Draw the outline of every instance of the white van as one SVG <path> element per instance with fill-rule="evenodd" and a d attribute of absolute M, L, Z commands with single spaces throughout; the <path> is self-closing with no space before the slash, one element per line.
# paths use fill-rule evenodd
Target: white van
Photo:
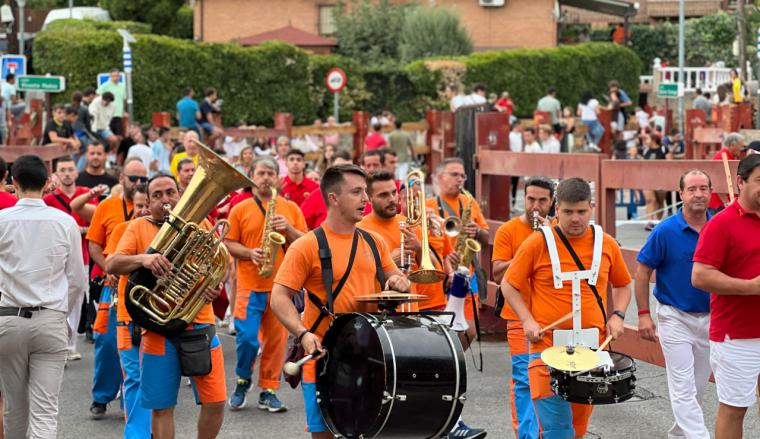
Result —
<path fill-rule="evenodd" d="M 74 7 L 70 9 L 68 8 L 54 9 L 49 12 L 44 21 L 42 28 L 43 32 L 47 28 L 48 24 L 58 20 L 69 19 L 84 20 L 86 19 L 98 21 L 111 21 L 110 13 L 106 10 L 98 7 Z"/>

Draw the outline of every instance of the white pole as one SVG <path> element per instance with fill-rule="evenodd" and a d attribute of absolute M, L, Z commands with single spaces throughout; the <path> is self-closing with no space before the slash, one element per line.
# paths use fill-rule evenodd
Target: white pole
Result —
<path fill-rule="evenodd" d="M 133 96 L 131 75 L 132 71 L 132 62 L 131 49 L 126 38 L 123 38 L 123 63 L 125 75 L 125 85 L 127 93 L 127 104 L 130 123 L 134 122 Z"/>
<path fill-rule="evenodd" d="M 334 113 L 333 115 L 336 121 L 336 123 L 339 123 L 339 92 L 335 92 L 337 93 L 334 93 Z"/>
<path fill-rule="evenodd" d="M 684 112 L 684 94 L 686 85 L 684 75 L 685 53 L 685 17 L 685 9 L 684 0 L 679 0 L 679 31 L 678 52 L 679 74 L 679 82 L 683 91 L 679 94 L 678 103 L 679 132 L 683 135 L 684 131 L 684 123 L 685 119 Z"/>

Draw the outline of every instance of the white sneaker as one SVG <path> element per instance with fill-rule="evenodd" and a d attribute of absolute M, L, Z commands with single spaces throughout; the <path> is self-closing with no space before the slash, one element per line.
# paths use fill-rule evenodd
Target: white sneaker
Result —
<path fill-rule="evenodd" d="M 77 361 L 82 359 L 82 354 L 76 351 L 69 351 L 66 359 L 68 361 Z"/>
<path fill-rule="evenodd" d="M 235 326 L 235 321 L 234 317 L 230 316 L 229 322 L 228 325 L 228 331 L 229 335 L 236 335 L 237 332 Z"/>

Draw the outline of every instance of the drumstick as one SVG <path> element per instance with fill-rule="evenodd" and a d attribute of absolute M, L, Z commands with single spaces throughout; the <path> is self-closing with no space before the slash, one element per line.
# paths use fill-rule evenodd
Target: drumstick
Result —
<path fill-rule="evenodd" d="M 547 331 L 559 325 L 572 318 L 573 314 L 574 313 L 570 312 L 554 322 L 543 328 L 539 330 L 539 335 L 543 334 Z"/>
<path fill-rule="evenodd" d="M 605 340 L 599 347 L 596 351 L 600 351 L 604 350 L 611 341 L 612 340 L 612 336 L 610 334 Z"/>
<path fill-rule="evenodd" d="M 732 176 L 729 165 L 727 155 L 725 152 L 721 153 L 722 161 L 724 166 L 724 170 L 727 182 L 730 203 L 734 203 L 734 193 L 732 180 Z"/>
<path fill-rule="evenodd" d="M 303 364 L 304 364 L 313 358 L 314 354 L 310 354 L 295 362 L 288 362 L 284 364 L 283 371 L 284 373 L 290 376 L 295 376 L 299 371 Z"/>

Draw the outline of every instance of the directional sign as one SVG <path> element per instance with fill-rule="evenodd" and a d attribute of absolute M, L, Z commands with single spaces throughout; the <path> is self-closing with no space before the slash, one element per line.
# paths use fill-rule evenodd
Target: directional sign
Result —
<path fill-rule="evenodd" d="M 21 76 L 17 78 L 17 89 L 20 91 L 40 91 L 50 93 L 58 93 L 64 91 L 66 83 L 65 78 L 66 77 L 60 76 L 25 75 L 27 76 Z"/>
<path fill-rule="evenodd" d="M 97 81 L 98 87 L 99 87 L 104 84 L 110 80 L 110 73 L 101 73 L 97 75 Z M 122 71 L 120 74 L 119 84 L 124 84 L 125 82 L 125 75 Z"/>
<path fill-rule="evenodd" d="M 333 93 L 338 93 L 345 87 L 347 78 L 345 73 L 341 68 L 334 67 L 329 70 L 325 78 L 326 85 L 329 91 Z"/>
<path fill-rule="evenodd" d="M 657 90 L 657 98 L 677 98 L 683 95 L 683 88 L 680 83 L 660 83 Z"/>
<path fill-rule="evenodd" d="M 16 77 L 26 75 L 26 69 L 27 63 L 26 56 L 22 55 L 3 55 L 0 59 L 1 61 L 0 76 L 3 81 L 9 73 L 13 73 Z"/>

